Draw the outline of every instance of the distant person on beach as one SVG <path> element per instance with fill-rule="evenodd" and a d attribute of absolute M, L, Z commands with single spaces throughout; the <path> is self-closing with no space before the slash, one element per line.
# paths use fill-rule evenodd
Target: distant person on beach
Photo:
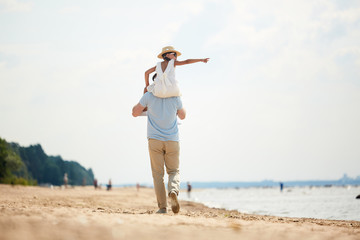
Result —
<path fill-rule="evenodd" d="M 96 178 L 95 177 L 93 183 L 95 190 L 98 188 L 98 182 Z"/>
<path fill-rule="evenodd" d="M 63 181 L 64 179 L 64 184 L 65 188 L 67 188 L 68 182 L 68 177 L 66 172 L 64 175 Z"/>
<path fill-rule="evenodd" d="M 152 92 L 154 96 L 162 98 L 181 96 L 180 90 L 177 82 L 175 78 L 175 67 L 178 66 L 190 64 L 198 62 L 202 62 L 207 63 L 210 58 L 198 59 L 189 59 L 182 61 L 178 61 L 176 58 L 182 54 L 171 46 L 168 46 L 163 48 L 161 53 L 156 56 L 164 61 L 158 62 L 157 65 L 149 69 L 145 73 L 145 84 L 144 93 L 148 92 Z M 149 79 L 149 75 L 156 71 L 156 73 L 153 78 L 153 82 L 150 86 Z"/>
<path fill-rule="evenodd" d="M 192 187 L 190 183 L 191 182 L 187 182 L 187 188 L 188 198 L 192 197 L 191 196 L 191 193 Z"/>
<path fill-rule="evenodd" d="M 110 178 L 109 181 L 107 185 L 107 189 L 108 191 L 112 189 L 112 182 Z"/>

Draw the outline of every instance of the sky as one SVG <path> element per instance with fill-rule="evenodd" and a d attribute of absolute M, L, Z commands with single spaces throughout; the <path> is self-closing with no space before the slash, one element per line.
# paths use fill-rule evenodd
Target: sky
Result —
<path fill-rule="evenodd" d="M 77 161 L 86 168 L 92 168 L 99 181 L 105 183 L 110 177 L 114 184 L 152 183 L 146 136 L 146 117 L 132 118 L 131 110 L 141 97 L 145 83 L 144 72 L 161 60 L 156 58 L 163 47 L 171 45 L 183 54 L 177 60 L 208 57 L 211 61 L 176 67 L 176 77 L 180 84 L 183 104 L 188 116 L 180 124 L 180 172 L 182 181 L 258 181 L 269 179 L 277 181 L 339 179 L 345 172 L 351 177 L 360 176 L 360 1 L 324 0 L 233 0 L 166 0 L 102 1 L 88 0 L 38 1 L 0 0 L 0 137 L 23 146 L 41 144 L 47 155 L 61 155 L 63 159 Z"/>

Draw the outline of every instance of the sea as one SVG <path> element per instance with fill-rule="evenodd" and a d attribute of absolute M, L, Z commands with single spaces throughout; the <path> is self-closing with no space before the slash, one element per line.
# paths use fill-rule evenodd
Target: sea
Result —
<path fill-rule="evenodd" d="M 221 208 L 229 210 L 237 210 L 243 213 L 284 217 L 314 218 L 319 219 L 344 220 L 351 220 L 360 221 L 360 199 L 355 199 L 360 193 L 360 186 L 327 186 L 307 187 L 290 187 L 284 188 L 282 192 L 279 187 L 269 187 L 229 188 L 219 189 L 215 188 L 207 189 L 193 189 L 189 196 L 185 190 L 179 196 L 180 199 L 202 203 L 209 207 Z"/>

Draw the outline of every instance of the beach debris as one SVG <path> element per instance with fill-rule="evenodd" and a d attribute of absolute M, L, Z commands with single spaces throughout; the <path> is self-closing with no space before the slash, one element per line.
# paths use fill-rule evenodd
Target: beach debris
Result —
<path fill-rule="evenodd" d="M 356 198 L 356 199 L 360 199 L 360 193 Z"/>
<path fill-rule="evenodd" d="M 242 227 L 240 223 L 233 221 L 232 221 L 229 223 L 229 227 L 236 231 L 241 231 L 241 229 Z"/>
<path fill-rule="evenodd" d="M 105 212 L 105 209 L 101 207 L 99 207 L 98 206 L 97 211 L 104 212 Z"/>

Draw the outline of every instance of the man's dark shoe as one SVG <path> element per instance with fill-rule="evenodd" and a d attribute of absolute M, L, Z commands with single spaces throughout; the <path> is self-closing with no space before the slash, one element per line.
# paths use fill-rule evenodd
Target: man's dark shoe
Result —
<path fill-rule="evenodd" d="M 155 213 L 160 214 L 166 214 L 167 213 L 167 209 L 165 208 L 161 208 Z"/>

